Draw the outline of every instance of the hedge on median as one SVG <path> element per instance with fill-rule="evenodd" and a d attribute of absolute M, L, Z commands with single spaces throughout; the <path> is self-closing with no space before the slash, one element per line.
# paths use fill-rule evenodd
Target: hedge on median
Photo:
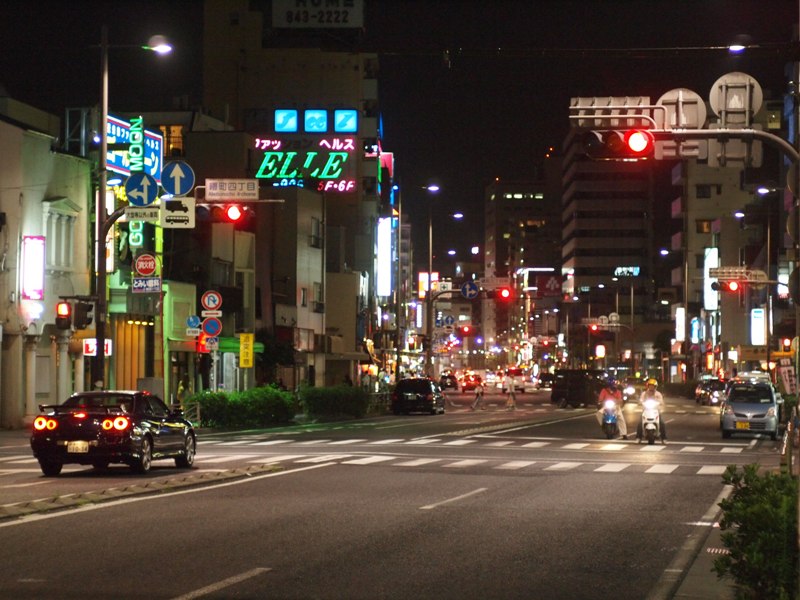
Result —
<path fill-rule="evenodd" d="M 201 427 L 224 428 L 261 427 L 290 423 L 296 414 L 296 402 L 293 394 L 276 386 L 270 385 L 238 392 L 208 391 L 193 394 L 184 401 L 185 405 L 198 404 Z"/>
<path fill-rule="evenodd" d="M 730 552 L 714 560 L 714 569 L 719 578 L 731 575 L 738 587 L 737 598 L 795 600 L 798 588 L 797 481 L 791 474 L 767 472 L 759 475 L 759 465 L 749 464 L 740 469 L 735 465 L 729 465 L 723 476 L 723 482 L 733 488 L 730 496 L 718 504 L 724 512 L 720 522 L 722 542 Z"/>
<path fill-rule="evenodd" d="M 362 418 L 367 414 L 370 402 L 370 395 L 364 388 L 346 385 L 338 385 L 330 387 L 319 387 L 301 386 L 298 392 L 298 399 L 305 416 L 310 419 Z"/>

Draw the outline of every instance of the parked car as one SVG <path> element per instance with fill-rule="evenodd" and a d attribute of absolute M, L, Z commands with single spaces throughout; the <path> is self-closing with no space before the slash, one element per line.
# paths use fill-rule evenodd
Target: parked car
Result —
<path fill-rule="evenodd" d="M 597 403 L 599 394 L 608 378 L 608 374 L 604 370 L 588 369 L 560 369 L 555 372 L 553 385 L 551 389 L 551 401 L 563 408 L 567 406 L 577 407 L 583 405 L 593 408 Z"/>
<path fill-rule="evenodd" d="M 700 389 L 696 391 L 696 402 L 704 405 L 715 406 L 719 406 L 725 396 L 726 381 L 714 378 L 716 379 L 708 379 L 704 381 L 697 387 Z"/>
<path fill-rule="evenodd" d="M 77 392 L 60 405 L 40 406 L 40 414 L 34 420 L 30 444 L 45 476 L 58 476 L 64 464 L 92 465 L 97 469 L 105 469 L 112 463 L 128 464 L 134 472 L 143 473 L 150 471 L 152 460 L 173 458 L 177 467 L 188 468 L 193 465 L 196 451 L 196 437 L 192 424 L 184 418 L 181 409 L 169 409 L 160 398 L 144 391 L 108 391 Z"/>
<path fill-rule="evenodd" d="M 475 390 L 478 385 L 482 383 L 482 378 L 478 375 L 470 373 L 463 376 L 461 383 L 461 389 L 462 393 Z"/>
<path fill-rule="evenodd" d="M 451 374 L 444 374 L 440 376 L 439 386 L 444 390 L 450 388 L 458 390 L 459 386 L 458 380 L 455 375 Z"/>
<path fill-rule="evenodd" d="M 427 412 L 433 414 L 445 414 L 445 397 L 439 385 L 430 378 L 407 378 L 399 381 L 391 395 L 391 411 L 396 415 L 414 412 Z"/>
<path fill-rule="evenodd" d="M 777 439 L 779 419 L 779 403 L 773 387 L 770 383 L 762 382 L 741 381 L 732 384 L 721 408 L 720 415 L 720 425 L 723 438 L 728 438 L 735 433 L 764 433 L 769 435 L 773 441 Z"/>

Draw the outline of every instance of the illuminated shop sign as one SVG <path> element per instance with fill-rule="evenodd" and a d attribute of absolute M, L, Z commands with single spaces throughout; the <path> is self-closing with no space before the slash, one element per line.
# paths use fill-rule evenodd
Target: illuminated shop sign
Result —
<path fill-rule="evenodd" d="M 356 138 L 344 136 L 308 137 L 291 137 L 270 139 L 256 138 L 255 148 L 265 153 L 255 177 L 269 181 L 275 187 L 303 187 L 322 192 L 356 192 L 356 167 L 354 158 L 357 146 Z"/>
<path fill-rule="evenodd" d="M 640 274 L 640 266 L 619 266 L 614 271 L 614 276 L 619 277 L 638 277 Z"/>
<path fill-rule="evenodd" d="M 295 109 L 275 109 L 274 114 L 274 133 L 298 133 L 302 132 L 316 134 L 339 133 L 350 133 L 354 134 L 358 132 L 358 111 L 354 109 L 335 109 L 331 111 L 324 109 L 309 109 L 302 111 Z M 300 126 L 302 121 L 302 130 Z"/>
<path fill-rule="evenodd" d="M 145 129 L 142 117 L 133 118 L 130 122 L 109 114 L 107 122 L 107 140 L 109 147 L 107 154 L 107 170 L 127 176 L 134 172 L 145 172 L 155 178 L 157 182 L 161 183 L 161 171 L 163 164 L 163 136 L 157 133 Z"/>

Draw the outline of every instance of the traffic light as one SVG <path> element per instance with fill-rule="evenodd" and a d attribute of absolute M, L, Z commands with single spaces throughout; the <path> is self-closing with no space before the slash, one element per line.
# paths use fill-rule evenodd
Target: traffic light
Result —
<path fill-rule="evenodd" d="M 781 349 L 785 352 L 787 352 L 791 350 L 792 338 L 785 337 L 787 338 L 782 338 L 781 343 Z"/>
<path fill-rule="evenodd" d="M 731 293 L 738 292 L 741 288 L 741 283 L 735 280 L 727 280 L 725 281 L 718 281 L 712 282 L 711 287 L 714 291 L 731 292 Z"/>
<path fill-rule="evenodd" d="M 586 155 L 593 160 L 612 160 L 627 161 L 648 159 L 652 157 L 655 146 L 655 140 L 653 134 L 646 129 L 629 129 L 627 130 L 593 130 L 585 133 L 583 139 L 583 148 Z"/>
<path fill-rule="evenodd" d="M 509 287 L 500 287 L 493 290 L 486 290 L 486 298 L 500 300 L 505 302 L 510 301 L 512 297 L 512 293 Z"/>
<path fill-rule="evenodd" d="M 72 323 L 72 306 L 66 301 L 57 302 L 56 311 L 56 318 L 55 322 L 57 329 L 63 330 L 67 330 L 71 329 Z"/>
<path fill-rule="evenodd" d="M 207 346 L 207 341 L 208 335 L 201 332 L 197 339 L 196 344 L 196 353 L 208 353 L 210 352 Z"/>
<path fill-rule="evenodd" d="M 198 204 L 196 208 L 196 216 L 198 220 L 205 221 L 229 223 L 235 224 L 244 222 L 254 216 L 254 211 L 249 207 L 244 204 L 238 203 L 231 203 L 227 204 Z"/>
<path fill-rule="evenodd" d="M 465 326 L 460 326 L 458 329 L 459 334 L 462 338 L 471 336 L 473 333 L 473 328 L 469 325 L 463 325 Z"/>
<path fill-rule="evenodd" d="M 595 323 L 594 323 L 589 326 L 589 330 L 593 333 L 595 333 L 599 331 L 599 325 Z"/>
<path fill-rule="evenodd" d="M 73 320 L 75 328 L 81 330 L 85 329 L 93 322 L 93 316 L 91 312 L 93 308 L 93 304 L 86 302 L 79 301 L 75 303 Z"/>

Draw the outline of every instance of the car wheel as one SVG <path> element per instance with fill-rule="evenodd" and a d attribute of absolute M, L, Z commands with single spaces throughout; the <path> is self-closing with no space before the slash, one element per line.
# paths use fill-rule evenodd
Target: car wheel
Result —
<path fill-rule="evenodd" d="M 191 468 L 194 462 L 196 451 L 196 442 L 194 437 L 190 432 L 185 438 L 183 454 L 175 458 L 175 463 L 178 468 Z"/>
<path fill-rule="evenodd" d="M 41 459 L 39 461 L 40 467 L 44 475 L 50 477 L 54 477 L 59 475 L 62 469 L 62 463 L 56 461 Z"/>
<path fill-rule="evenodd" d="M 131 464 L 131 469 L 135 472 L 141 474 L 147 473 L 150 470 L 152 461 L 152 443 L 149 437 L 145 436 L 142 441 L 139 458 L 134 460 Z"/>

